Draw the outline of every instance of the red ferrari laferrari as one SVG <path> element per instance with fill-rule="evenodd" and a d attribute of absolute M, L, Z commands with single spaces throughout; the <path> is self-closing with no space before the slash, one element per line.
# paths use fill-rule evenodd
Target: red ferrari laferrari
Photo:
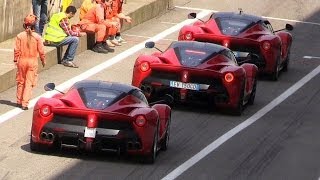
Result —
<path fill-rule="evenodd" d="M 256 65 L 248 63 L 243 63 L 240 67 L 232 51 L 225 47 L 216 44 L 192 41 L 179 41 L 173 43 L 163 52 L 156 52 L 150 55 L 140 55 L 136 60 L 133 71 L 132 85 L 140 88 L 148 99 L 154 100 L 160 98 L 166 94 L 169 94 L 174 97 L 175 101 L 182 102 L 191 102 L 196 101 L 212 103 L 217 106 L 231 109 L 234 114 L 241 115 L 245 103 L 253 104 L 255 96 L 257 80 L 256 76 L 258 69 Z M 154 42 L 146 42 L 146 48 L 153 48 L 155 44 Z M 250 53 L 247 58 L 251 58 Z"/>
<path fill-rule="evenodd" d="M 285 28 L 280 30 L 274 31 L 270 22 L 266 19 L 261 17 L 245 14 L 241 10 L 239 13 L 227 12 L 223 12 L 213 13 L 207 21 L 200 20 L 192 25 L 186 25 L 180 30 L 178 40 L 191 40 L 214 43 L 222 45 L 232 50 L 240 64 L 246 62 L 253 63 L 258 66 L 259 72 L 269 74 L 272 80 L 277 80 L 279 75 L 279 70 L 287 71 L 290 57 L 290 50 L 292 42 L 292 36 L 288 31 L 292 30 L 293 26 L 289 24 L 286 24 Z M 191 19 L 196 18 L 196 13 L 191 13 L 187 16 Z M 250 53 L 252 58 L 248 60 L 246 57 Z"/>
<path fill-rule="evenodd" d="M 149 162 L 153 163 L 156 157 L 157 151 L 161 149 L 166 150 L 168 146 L 170 130 L 171 112 L 171 108 L 165 104 L 160 104 L 161 100 L 150 105 L 140 89 L 132 86 L 118 83 L 92 80 L 86 80 L 75 83 L 66 93 L 60 93 L 55 95 L 51 98 L 40 98 L 34 108 L 30 144 L 31 150 L 38 151 L 50 150 L 62 147 L 81 149 L 87 151 L 108 151 L 125 152 L 129 154 L 133 154 L 142 155 Z M 54 83 L 50 83 L 45 86 L 46 91 L 55 89 Z"/>

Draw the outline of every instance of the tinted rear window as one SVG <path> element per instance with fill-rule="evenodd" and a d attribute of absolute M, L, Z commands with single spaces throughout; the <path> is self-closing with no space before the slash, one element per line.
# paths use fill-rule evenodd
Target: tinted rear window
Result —
<path fill-rule="evenodd" d="M 173 48 L 177 57 L 181 64 L 181 65 L 189 67 L 195 67 L 203 63 L 212 58 L 221 52 L 224 48 L 220 46 L 208 43 L 194 42 L 182 41 L 184 42 L 178 42 L 172 43 L 170 47 L 168 48 Z"/>
<path fill-rule="evenodd" d="M 226 18 L 217 18 L 216 21 L 218 24 L 219 28 L 222 33 L 222 34 L 227 35 L 235 36 L 239 34 L 245 30 L 252 26 L 253 22 L 245 19 Z"/>
<path fill-rule="evenodd" d="M 115 91 L 115 90 L 100 88 L 91 87 L 87 88 L 81 88 L 78 90 L 81 97 L 83 101 L 87 108 L 93 109 L 100 110 L 104 109 L 112 104 L 125 95 L 125 93 L 119 91 Z"/>

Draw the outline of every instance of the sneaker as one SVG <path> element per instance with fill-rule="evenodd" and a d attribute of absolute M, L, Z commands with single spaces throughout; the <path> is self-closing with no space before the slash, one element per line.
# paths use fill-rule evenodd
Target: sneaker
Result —
<path fill-rule="evenodd" d="M 108 53 L 108 49 L 107 51 L 102 44 L 96 44 L 93 48 L 92 50 L 95 52 L 99 53 L 103 53 L 107 54 Z"/>
<path fill-rule="evenodd" d="M 109 40 L 106 41 L 106 42 L 109 47 L 115 47 L 115 45 Z"/>
<path fill-rule="evenodd" d="M 63 65 L 67 67 L 79 68 L 78 67 L 80 66 L 77 66 L 74 62 L 70 61 L 63 61 L 62 64 Z"/>
<path fill-rule="evenodd" d="M 22 106 L 21 109 L 24 110 L 28 110 L 28 107 L 26 107 Z"/>
<path fill-rule="evenodd" d="M 107 43 L 103 43 L 103 45 L 104 49 L 105 49 L 109 52 L 114 52 L 115 50 L 109 47 Z"/>
<path fill-rule="evenodd" d="M 115 38 L 119 43 L 124 44 L 128 42 L 120 36 L 116 36 Z"/>
<path fill-rule="evenodd" d="M 20 103 L 16 103 L 16 107 L 21 108 L 22 108 L 22 104 Z"/>
<path fill-rule="evenodd" d="M 117 46 L 121 46 L 121 43 L 120 43 L 115 39 L 109 41 L 111 42 L 111 43 Z"/>

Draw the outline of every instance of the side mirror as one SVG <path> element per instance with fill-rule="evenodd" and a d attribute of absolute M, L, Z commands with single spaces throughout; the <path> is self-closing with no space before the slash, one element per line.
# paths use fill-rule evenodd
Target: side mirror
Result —
<path fill-rule="evenodd" d="M 195 19 L 197 15 L 196 13 L 189 13 L 188 15 L 188 19 Z"/>
<path fill-rule="evenodd" d="M 155 46 L 155 42 L 151 41 L 150 42 L 146 42 L 145 45 L 146 48 L 153 48 Z"/>
<path fill-rule="evenodd" d="M 286 24 L 285 29 L 289 31 L 292 31 L 293 30 L 293 26 L 290 24 Z"/>
<path fill-rule="evenodd" d="M 51 91 L 55 89 L 55 84 L 53 83 L 48 83 L 44 86 L 44 90 L 47 91 Z"/>

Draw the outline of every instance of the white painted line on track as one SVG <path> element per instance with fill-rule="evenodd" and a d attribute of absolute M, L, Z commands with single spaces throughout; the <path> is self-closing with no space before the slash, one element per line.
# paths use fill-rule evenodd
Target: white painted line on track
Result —
<path fill-rule="evenodd" d="M 179 23 L 167 22 L 160 22 L 163 24 L 169 24 L 174 25 Z"/>
<path fill-rule="evenodd" d="M 164 180 L 171 180 L 176 178 L 180 175 L 198 162 L 203 158 L 216 149 L 221 145 L 230 139 L 235 135 L 249 126 L 258 120 L 267 113 L 282 102 L 287 98 L 294 93 L 305 84 L 320 73 L 320 65 L 296 83 L 268 104 L 253 115 L 249 118 L 223 135 L 214 141 L 206 147 L 171 172 L 163 178 L 161 179 Z"/>
<path fill-rule="evenodd" d="M 13 52 L 15 50 L 11 49 L 4 49 L 0 48 L 0 51 Z"/>
<path fill-rule="evenodd" d="M 149 39 L 153 37 L 145 36 L 138 35 L 128 34 L 123 34 L 121 35 L 132 37 L 137 37 L 147 39 Z M 161 39 L 163 40 L 172 41 L 177 41 L 177 40 L 165 38 Z"/>
<path fill-rule="evenodd" d="M 304 59 L 320 59 L 320 57 L 314 56 L 303 56 Z"/>
<path fill-rule="evenodd" d="M 320 25 L 320 23 L 310 22 L 306 21 L 294 20 L 282 18 L 271 17 L 265 16 L 260 16 L 267 19 L 270 19 L 284 21 L 293 22 L 306 24 L 319 25 Z M 191 10 L 200 11 L 205 11 L 207 10 L 208 12 L 208 9 L 195 8 L 180 6 L 175 6 L 176 8 L 183 9 Z M 212 12 L 218 12 L 220 11 L 212 10 Z"/>
<path fill-rule="evenodd" d="M 56 88 L 62 91 L 66 89 L 75 83 L 75 82 L 83 80 L 88 78 L 109 67 L 119 62 L 133 54 L 144 48 L 145 44 L 145 42 L 150 41 L 158 41 L 180 29 L 185 25 L 191 24 L 192 23 L 196 21 L 197 20 L 192 20 L 188 19 L 162 32 L 143 42 L 134 46 L 127 50 L 104 62 L 90 69 L 79 75 L 72 78 L 57 86 Z M 5 113 L 0 116 L 0 124 L 19 114 L 23 112 L 20 108 L 16 108 L 14 109 L 9 111 Z M 51 97 L 56 92 L 47 92 L 42 95 L 35 98 L 31 100 L 29 104 L 29 108 L 33 107 L 40 97 Z M 213 12 L 209 10 L 206 10 L 199 13 L 199 17 L 204 17 Z"/>

